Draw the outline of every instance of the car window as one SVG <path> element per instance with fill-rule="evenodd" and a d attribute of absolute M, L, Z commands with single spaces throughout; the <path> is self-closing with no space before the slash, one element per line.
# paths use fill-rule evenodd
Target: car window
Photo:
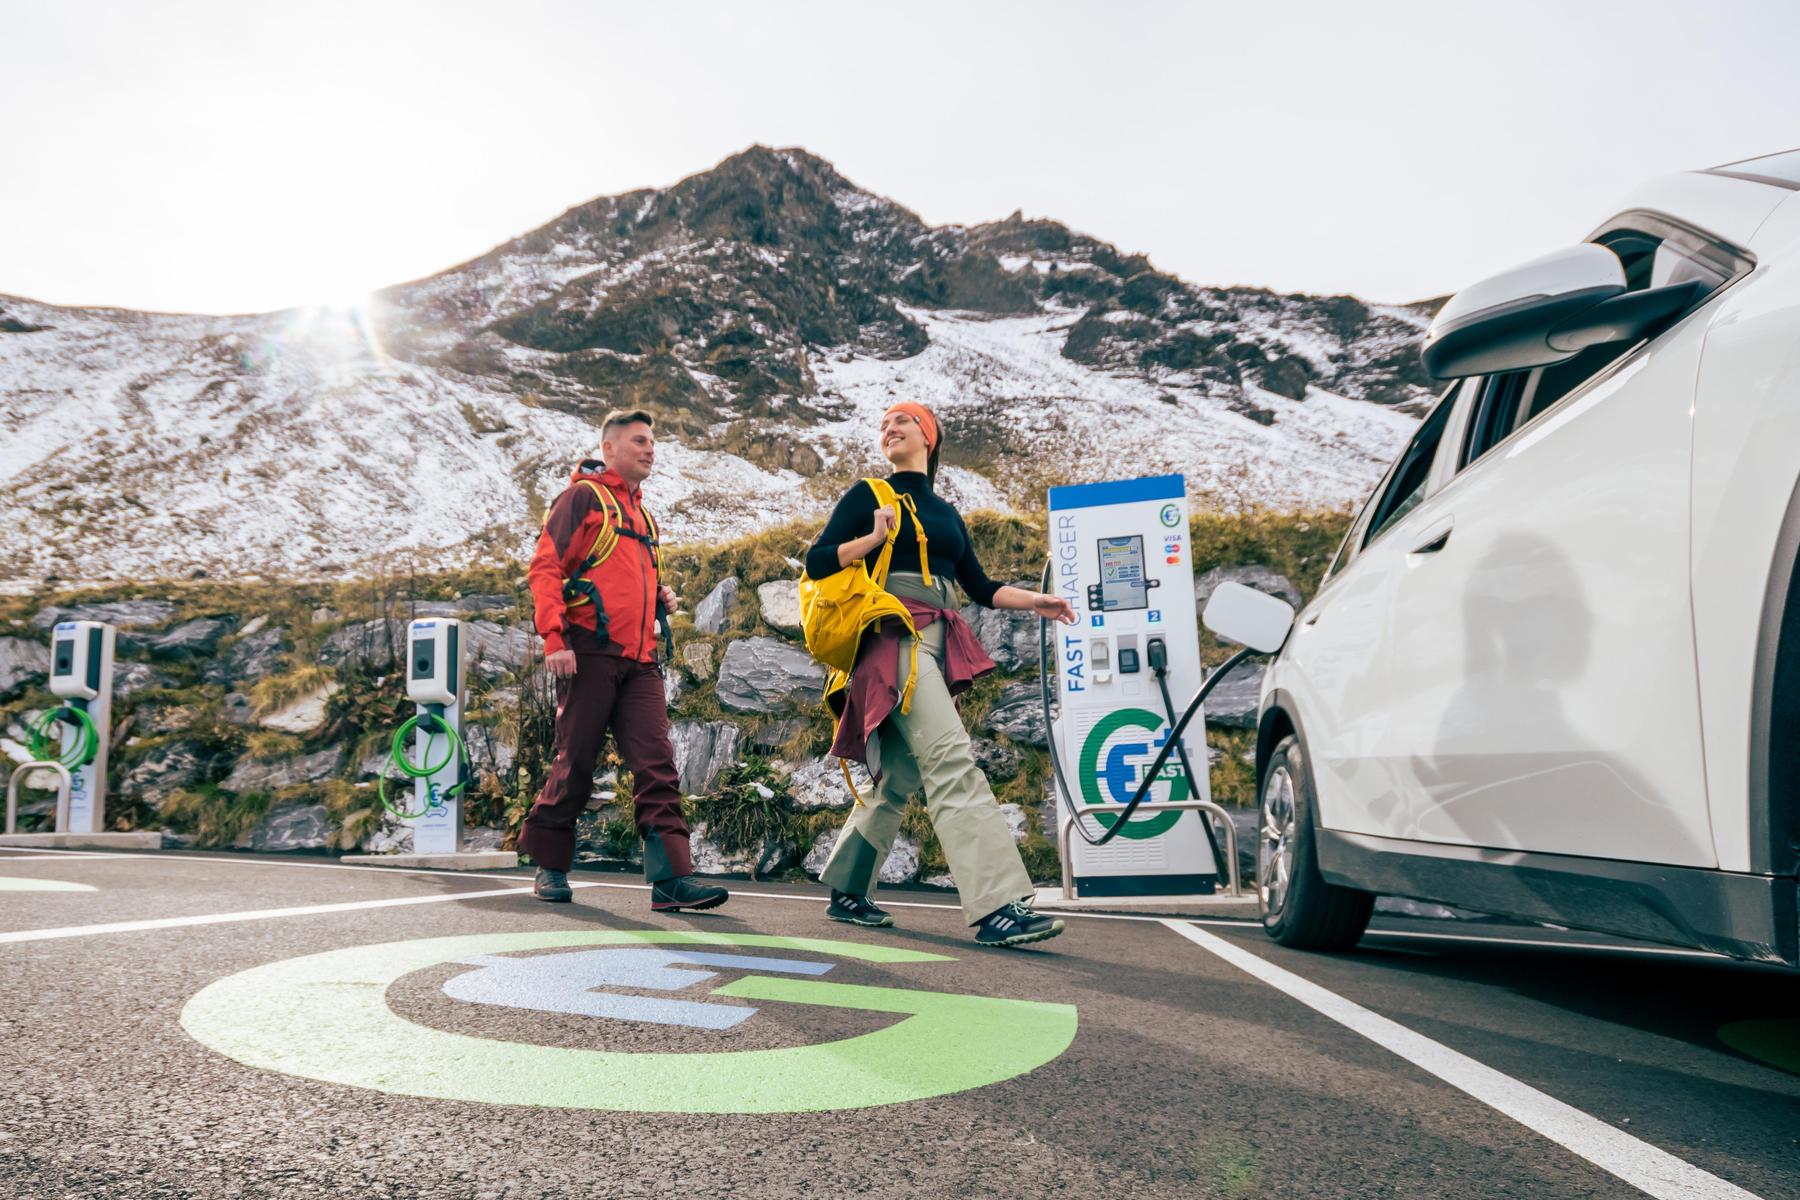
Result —
<path fill-rule="evenodd" d="M 1454 408 L 1457 392 L 1452 389 L 1426 419 L 1402 456 L 1378 499 L 1362 544 L 1367 546 L 1424 500 L 1431 466 Z"/>
<path fill-rule="evenodd" d="M 1558 402 L 1644 343 L 1640 340 L 1613 342 L 1589 347 L 1563 363 L 1488 377 L 1482 381 L 1461 451 L 1458 469 L 1465 468 L 1554 407 Z M 1719 288 L 1750 269 L 1749 260 L 1735 251 L 1650 214 L 1634 214 L 1634 223 L 1615 222 L 1593 238 L 1620 256 L 1628 292 L 1688 283 L 1700 284 L 1689 312 Z"/>

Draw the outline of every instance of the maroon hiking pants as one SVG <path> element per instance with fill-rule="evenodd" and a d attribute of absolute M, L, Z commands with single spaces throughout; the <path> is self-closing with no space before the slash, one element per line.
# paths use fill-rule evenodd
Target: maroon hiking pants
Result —
<path fill-rule="evenodd" d="M 578 654 L 576 674 L 556 681 L 558 699 L 554 759 L 547 780 L 523 823 L 517 847 L 547 869 L 568 870 L 574 857 L 576 821 L 590 802 L 595 767 L 609 729 L 635 784 L 634 819 L 646 842 L 645 871 L 651 882 L 691 874 L 689 833 L 681 807 L 679 780 L 669 733 L 663 675 L 658 665 L 609 654 Z"/>

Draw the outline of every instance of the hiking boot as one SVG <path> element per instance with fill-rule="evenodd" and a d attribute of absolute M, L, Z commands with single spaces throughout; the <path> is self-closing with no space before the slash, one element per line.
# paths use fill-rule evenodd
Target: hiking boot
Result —
<path fill-rule="evenodd" d="M 826 915 L 830 920 L 873 928 L 893 926 L 892 916 L 872 902 L 866 895 L 849 894 L 833 889 Z"/>
<path fill-rule="evenodd" d="M 533 894 L 538 900 L 560 903 L 570 902 L 572 898 L 572 890 L 569 885 L 565 871 L 539 867 L 536 873 L 533 886 Z"/>
<path fill-rule="evenodd" d="M 977 924 L 976 940 L 979 945 L 994 947 L 1010 947 L 1046 940 L 1061 933 L 1065 923 L 1060 919 L 1038 914 L 1022 903 L 1012 902 L 985 917 Z"/>
<path fill-rule="evenodd" d="M 652 911 L 704 910 L 714 908 L 726 902 L 730 895 L 725 888 L 702 883 L 695 875 L 686 875 L 655 882 L 652 888 Z"/>

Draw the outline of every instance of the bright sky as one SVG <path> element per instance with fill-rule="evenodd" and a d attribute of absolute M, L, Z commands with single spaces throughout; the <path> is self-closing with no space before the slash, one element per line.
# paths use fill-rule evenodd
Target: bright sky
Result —
<path fill-rule="evenodd" d="M 1650 176 L 1800 146 L 1800 6 L 1789 2 L 1357 2 L 1211 3 L 905 2 L 409 3 L 118 3 L 0 0 L 0 291 L 61 303 L 224 313 L 340 301 L 465 260 L 594 196 L 671 183 L 753 143 L 803 146 L 934 223 L 996 220 L 1017 209 L 1069 223 L 1196 282 L 1408 300 L 1444 292 L 1585 235 L 1623 192 Z"/>

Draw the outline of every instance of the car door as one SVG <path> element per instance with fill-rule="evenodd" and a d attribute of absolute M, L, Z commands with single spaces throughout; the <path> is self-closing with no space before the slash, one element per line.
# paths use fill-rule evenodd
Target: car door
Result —
<path fill-rule="evenodd" d="M 1716 865 L 1707 810 L 1689 588 L 1689 480 L 1694 390 L 1705 321 L 1689 318 L 1641 347 L 1595 346 L 1563 365 L 1480 380 L 1461 426 L 1455 476 L 1434 496 L 1426 524 L 1407 532 L 1395 578 L 1385 670 L 1393 712 L 1376 751 L 1396 793 L 1389 811 L 1393 835 L 1423 841 L 1699 866 Z M 1694 268 L 1659 221 L 1651 229 L 1614 230 L 1633 286 L 1660 286 Z"/>
<path fill-rule="evenodd" d="M 1288 692 L 1303 724 L 1314 780 L 1319 820 L 1326 827 L 1349 832 L 1384 833 L 1394 828 L 1392 780 L 1381 770 L 1375 748 L 1391 740 L 1395 709 L 1381 702 L 1388 689 L 1383 653 L 1390 636 L 1395 572 L 1403 566 L 1386 534 L 1394 525 L 1405 523 L 1425 495 L 1434 462 L 1455 404 L 1452 393 L 1428 416 L 1354 524 L 1320 594 L 1299 616 L 1279 666 L 1280 685 Z"/>

